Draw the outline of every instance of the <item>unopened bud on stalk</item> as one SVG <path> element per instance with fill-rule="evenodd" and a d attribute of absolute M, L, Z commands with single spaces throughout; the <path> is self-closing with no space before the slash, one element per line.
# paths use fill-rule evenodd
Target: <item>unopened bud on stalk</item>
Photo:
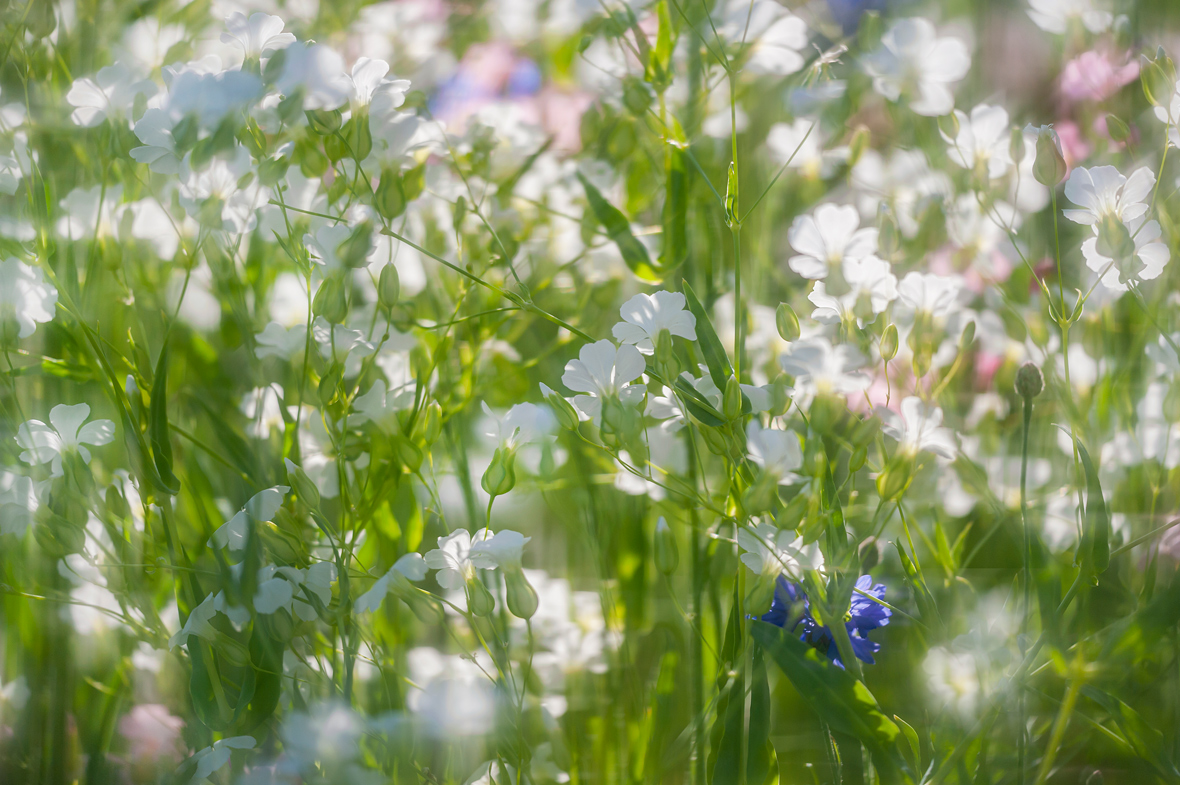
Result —
<path fill-rule="evenodd" d="M 728 419 L 733 420 L 738 418 L 742 413 L 743 407 L 742 392 L 739 381 L 734 377 L 730 377 L 726 385 L 723 398 L 723 412 Z"/>
<path fill-rule="evenodd" d="M 317 291 L 312 304 L 312 312 L 317 316 L 321 316 L 331 324 L 339 324 L 343 322 L 347 314 L 347 306 L 345 294 L 340 278 L 332 275 L 324 280 Z"/>
<path fill-rule="evenodd" d="M 568 430 L 577 430 L 579 419 L 573 406 L 564 397 L 542 383 L 541 390 L 546 401 L 553 411 L 556 418 L 561 426 Z"/>
<path fill-rule="evenodd" d="M 491 462 L 480 480 L 482 488 L 493 497 L 503 495 L 511 491 L 515 485 L 514 454 L 512 450 L 502 447 L 496 449 Z"/>
<path fill-rule="evenodd" d="M 1018 166 L 1022 163 L 1025 155 L 1025 144 L 1023 131 L 1018 128 L 1013 128 L 1010 135 L 1009 152 L 1014 164 Z"/>
<path fill-rule="evenodd" d="M 654 538 L 655 561 L 658 570 L 665 575 L 671 575 L 678 566 L 679 556 L 674 534 L 662 515 L 657 522 Z"/>
<path fill-rule="evenodd" d="M 1016 375 L 1015 388 L 1018 395 L 1026 400 L 1037 397 L 1044 390 L 1044 379 L 1041 371 L 1033 362 L 1026 362 L 1019 369 Z"/>
<path fill-rule="evenodd" d="M 320 495 L 318 489 L 302 468 L 288 459 L 284 459 L 287 472 L 288 483 L 295 491 L 298 498 L 310 508 L 317 508 L 320 503 Z"/>
<path fill-rule="evenodd" d="M 437 440 L 441 432 L 441 405 L 436 401 L 431 401 L 426 408 L 423 425 L 423 437 L 426 444 L 431 445 Z"/>
<path fill-rule="evenodd" d="M 396 305 L 400 296 L 400 280 L 396 267 L 391 263 L 385 265 L 381 271 L 378 282 L 378 296 L 380 305 L 385 309 L 389 309 Z"/>
<path fill-rule="evenodd" d="M 523 620 L 528 620 L 535 614 L 539 604 L 537 593 L 519 567 L 504 570 L 507 606 L 512 615 Z"/>
<path fill-rule="evenodd" d="M 1172 95 L 1176 86 L 1176 73 L 1174 63 L 1159 46 L 1155 59 L 1149 59 L 1145 57 L 1140 70 L 1141 83 L 1148 102 L 1157 107 L 1169 108 Z"/>
<path fill-rule="evenodd" d="M 856 448 L 850 457 L 848 467 L 849 473 L 854 473 L 860 470 L 865 464 L 867 460 L 867 448 L 863 445 Z"/>
<path fill-rule="evenodd" d="M 1098 225 L 1098 234 L 1096 248 L 1099 253 L 1121 264 L 1134 256 L 1135 248 L 1135 243 L 1125 224 L 1116 215 L 1108 214 L 1102 218 Z"/>
<path fill-rule="evenodd" d="M 903 492 L 909 483 L 913 467 L 913 457 L 905 454 L 900 454 L 877 476 L 876 485 L 880 498 L 885 501 L 892 501 Z"/>
<path fill-rule="evenodd" d="M 343 376 L 343 366 L 337 363 L 330 367 L 320 380 L 317 390 L 318 397 L 323 406 L 328 406 L 336 399 Z"/>
<path fill-rule="evenodd" d="M 787 342 L 793 342 L 799 339 L 801 333 L 799 320 L 796 314 L 789 304 L 783 302 L 776 308 L 776 324 L 777 330 L 781 338 Z"/>
<path fill-rule="evenodd" d="M 882 360 L 889 363 L 896 355 L 899 341 L 897 328 L 895 324 L 890 323 L 886 328 L 882 336 L 879 349 Z"/>
<path fill-rule="evenodd" d="M 495 607 L 495 600 L 487 589 L 478 578 L 472 577 L 466 581 L 465 588 L 468 610 L 476 616 L 486 616 L 492 613 Z"/>
<path fill-rule="evenodd" d="M 1034 161 L 1033 171 L 1034 177 L 1038 182 L 1051 188 L 1056 186 L 1066 175 L 1067 167 L 1058 135 L 1051 126 L 1043 125 L 1037 128 L 1030 125 L 1025 128 L 1025 133 L 1034 137 L 1036 144 L 1036 157 Z"/>

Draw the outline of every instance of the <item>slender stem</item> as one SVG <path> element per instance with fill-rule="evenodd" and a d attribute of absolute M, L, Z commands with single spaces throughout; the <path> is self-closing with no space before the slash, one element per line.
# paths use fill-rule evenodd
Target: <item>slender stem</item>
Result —
<path fill-rule="evenodd" d="M 1029 433 L 1032 411 L 1032 397 L 1023 396 L 1023 418 L 1020 487 L 1020 507 L 1023 530 L 1023 615 L 1021 629 L 1022 641 L 1027 639 L 1029 625 L 1031 590 L 1031 566 L 1032 540 L 1027 518 L 1027 504 L 1026 491 Z M 1018 747 L 1018 783 L 1024 783 L 1026 763 L 1026 716 L 1025 695 L 1021 690 L 1018 699 L 1019 738 Z"/>
<path fill-rule="evenodd" d="M 1080 679 L 1074 678 L 1069 681 L 1064 698 L 1055 721 L 1048 745 L 1035 781 L 1035 785 L 1042 785 L 1046 780 L 1051 772 L 1057 751 L 1062 741 L 1077 700 L 1082 684 Z"/>

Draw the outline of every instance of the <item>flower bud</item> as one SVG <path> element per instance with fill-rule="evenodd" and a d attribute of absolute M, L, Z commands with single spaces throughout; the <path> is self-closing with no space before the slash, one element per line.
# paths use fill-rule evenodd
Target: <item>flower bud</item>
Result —
<path fill-rule="evenodd" d="M 567 430 L 576 430 L 580 421 L 576 411 L 571 403 L 555 391 L 541 383 L 541 390 L 545 400 L 549 405 L 560 425 Z"/>
<path fill-rule="evenodd" d="M 730 377 L 727 382 L 723 397 L 723 413 L 728 419 L 733 420 L 741 416 L 743 409 L 743 396 L 740 384 L 735 377 Z"/>
<path fill-rule="evenodd" d="M 932 360 L 932 353 L 927 347 L 922 347 L 914 353 L 912 363 L 912 369 L 914 374 L 917 379 L 923 378 L 929 370 Z"/>
<path fill-rule="evenodd" d="M 514 451 L 501 446 L 495 450 L 492 460 L 481 479 L 481 487 L 493 497 L 506 494 L 512 490 L 516 481 L 514 469 Z"/>
<path fill-rule="evenodd" d="M 897 354 L 899 340 L 898 336 L 898 332 L 895 324 L 890 323 L 886 328 L 881 337 L 879 348 L 880 354 L 883 361 L 888 362 L 892 360 Z"/>
<path fill-rule="evenodd" d="M 427 406 L 425 412 L 422 429 L 423 439 L 427 445 L 431 445 L 438 440 L 441 430 L 441 405 L 436 401 L 431 401 Z"/>
<path fill-rule="evenodd" d="M 118 485 L 112 485 L 108 487 L 105 496 L 105 502 L 108 513 L 115 518 L 119 520 L 125 520 L 131 517 L 131 512 L 130 507 Z"/>
<path fill-rule="evenodd" d="M 321 316 L 331 324 L 339 324 L 343 322 L 347 314 L 347 304 L 344 289 L 340 278 L 333 276 L 325 279 L 321 284 L 313 300 L 312 309 L 314 315 Z"/>
<path fill-rule="evenodd" d="M 1041 371 L 1033 362 L 1026 362 L 1017 371 L 1015 383 L 1015 390 L 1020 397 L 1029 399 L 1037 397 L 1044 390 L 1044 379 Z"/>
<path fill-rule="evenodd" d="M 1175 67 L 1172 61 L 1160 46 L 1155 59 L 1144 58 L 1140 71 L 1140 76 L 1145 96 L 1153 106 L 1162 107 L 1166 109 L 1170 108 L 1171 97 L 1176 87 L 1176 74 Z"/>
<path fill-rule="evenodd" d="M 912 456 L 899 454 L 878 476 L 876 480 L 876 485 L 879 496 L 884 502 L 893 501 L 903 492 L 910 482 L 913 466 Z"/>
<path fill-rule="evenodd" d="M 777 477 L 770 473 L 762 472 L 743 495 L 742 502 L 747 513 L 751 515 L 760 515 L 771 510 L 778 499 L 778 490 Z"/>
<path fill-rule="evenodd" d="M 398 457 L 402 464 L 412 472 L 417 472 L 421 465 L 424 457 L 421 448 L 411 440 L 399 435 L 396 439 L 396 450 Z"/>
<path fill-rule="evenodd" d="M 940 116 L 937 120 L 938 127 L 943 137 L 949 141 L 956 139 L 959 134 L 961 129 L 959 117 L 953 110 L 950 114 Z"/>
<path fill-rule="evenodd" d="M 727 188 L 724 202 L 727 226 L 732 227 L 738 225 L 738 217 L 736 213 L 737 207 L 738 185 L 738 175 L 736 167 L 736 163 L 731 161 L 727 175 Z"/>
<path fill-rule="evenodd" d="M 796 314 L 789 304 L 783 302 L 776 308 L 776 324 L 777 330 L 781 338 L 787 342 L 792 342 L 797 340 L 801 334 L 799 320 Z"/>
<path fill-rule="evenodd" d="M 875 537 L 870 536 L 860 543 L 858 550 L 861 563 L 861 569 L 862 573 L 867 573 L 880 562 L 881 554 L 881 545 L 879 540 Z"/>
<path fill-rule="evenodd" d="M 305 114 L 310 125 L 313 131 L 322 136 L 326 136 L 332 134 L 341 127 L 342 115 L 341 111 L 337 109 L 331 110 L 315 109 L 317 110 L 307 110 Z"/>
<path fill-rule="evenodd" d="M 478 578 L 470 578 L 465 585 L 465 592 L 468 610 L 476 616 L 486 616 L 492 613 L 495 607 L 495 600 L 487 589 Z"/>
<path fill-rule="evenodd" d="M 504 570 L 504 576 L 508 609 L 512 615 L 523 620 L 528 620 L 536 613 L 539 603 L 537 594 L 520 568 Z"/>
<path fill-rule="evenodd" d="M 1060 139 L 1051 126 L 1042 126 L 1035 128 L 1030 125 L 1025 129 L 1025 133 L 1035 135 L 1036 147 L 1036 156 L 1033 167 L 1034 178 L 1040 183 L 1049 187 L 1055 187 L 1066 175 L 1067 167 L 1063 154 Z"/>
<path fill-rule="evenodd" d="M 670 575 L 676 570 L 679 560 L 678 550 L 674 534 L 662 515 L 657 522 L 654 538 L 654 544 L 655 562 L 658 570 L 665 575 Z"/>
<path fill-rule="evenodd" d="M 891 260 L 899 253 L 901 246 L 901 239 L 900 230 L 893 212 L 886 203 L 882 202 L 878 209 L 878 251 L 881 257 L 887 260 Z"/>
<path fill-rule="evenodd" d="M 317 392 L 321 404 L 325 407 L 329 406 L 336 399 L 339 392 L 343 376 L 343 366 L 338 363 L 332 365 L 320 380 L 318 385 Z"/>
<path fill-rule="evenodd" d="M 862 445 L 854 450 L 849 459 L 848 469 L 850 473 L 854 473 L 860 470 L 865 464 L 867 460 L 867 451 L 866 447 Z"/>
<path fill-rule="evenodd" d="M 346 239 L 338 245 L 336 251 L 337 257 L 343 266 L 352 269 L 364 267 L 368 264 L 368 257 L 374 248 L 372 223 L 368 221 L 363 221 L 354 228 Z"/>
<path fill-rule="evenodd" d="M 1127 124 L 1114 114 L 1106 114 L 1106 125 L 1108 134 L 1113 141 L 1121 143 L 1126 141 L 1130 135 L 1130 130 Z"/>
<path fill-rule="evenodd" d="M 383 267 L 379 276 L 377 289 L 379 304 L 384 308 L 388 310 L 397 304 L 400 294 L 400 281 L 398 271 L 394 264 L 390 263 Z"/>
<path fill-rule="evenodd" d="M 976 328 L 975 322 L 972 319 L 965 327 L 960 337 L 958 349 L 960 353 L 966 352 L 971 346 L 974 340 Z"/>
<path fill-rule="evenodd" d="M 307 506 L 314 509 L 320 505 L 320 495 L 318 489 L 302 468 L 288 459 L 284 459 L 287 472 L 288 483 L 295 492 L 296 496 Z"/>

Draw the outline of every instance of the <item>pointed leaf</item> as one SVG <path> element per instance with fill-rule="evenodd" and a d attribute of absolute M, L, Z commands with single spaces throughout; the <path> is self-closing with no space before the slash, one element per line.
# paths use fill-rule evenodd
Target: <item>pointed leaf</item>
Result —
<path fill-rule="evenodd" d="M 689 284 L 685 281 L 683 287 L 688 307 L 695 317 L 698 341 L 703 353 L 712 379 L 719 390 L 724 390 L 728 379 L 732 376 L 732 368 L 724 348 L 714 329 L 706 311 Z"/>
<path fill-rule="evenodd" d="M 635 275 L 646 281 L 657 282 L 662 279 L 662 272 L 652 261 L 645 246 L 632 233 L 628 219 L 622 212 L 607 201 L 593 184 L 588 181 L 580 172 L 576 176 L 583 186 L 591 210 L 610 238 L 618 247 L 627 265 Z"/>

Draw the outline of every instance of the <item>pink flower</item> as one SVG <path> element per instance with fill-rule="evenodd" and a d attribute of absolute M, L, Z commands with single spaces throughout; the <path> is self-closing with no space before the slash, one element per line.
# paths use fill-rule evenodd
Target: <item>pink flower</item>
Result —
<path fill-rule="evenodd" d="M 1062 121 L 1053 125 L 1060 141 L 1063 155 L 1070 170 L 1076 165 L 1087 158 L 1092 150 L 1083 137 L 1079 127 L 1074 121 Z"/>
<path fill-rule="evenodd" d="M 588 93 L 576 90 L 569 91 L 547 86 L 536 96 L 545 131 L 554 137 L 554 146 L 559 150 L 566 152 L 577 152 L 581 147 L 581 117 L 593 102 L 593 97 Z"/>
<path fill-rule="evenodd" d="M 1061 94 L 1068 101 L 1103 101 L 1115 94 L 1120 88 L 1136 79 L 1139 74 L 1139 64 L 1134 60 L 1119 67 L 1113 62 L 1108 54 L 1095 51 L 1087 51 L 1066 64 L 1060 79 Z"/>
<path fill-rule="evenodd" d="M 154 772 L 158 766 L 175 767 L 184 757 L 184 746 L 179 735 L 185 724 L 183 720 L 171 714 L 166 706 L 155 704 L 140 704 L 119 720 L 119 731 L 129 743 L 128 757 L 134 770 L 142 772 Z"/>
<path fill-rule="evenodd" d="M 980 351 L 975 357 L 975 379 L 977 388 L 985 390 L 990 388 L 994 376 L 1002 366 L 1005 360 L 1004 356 Z"/>

